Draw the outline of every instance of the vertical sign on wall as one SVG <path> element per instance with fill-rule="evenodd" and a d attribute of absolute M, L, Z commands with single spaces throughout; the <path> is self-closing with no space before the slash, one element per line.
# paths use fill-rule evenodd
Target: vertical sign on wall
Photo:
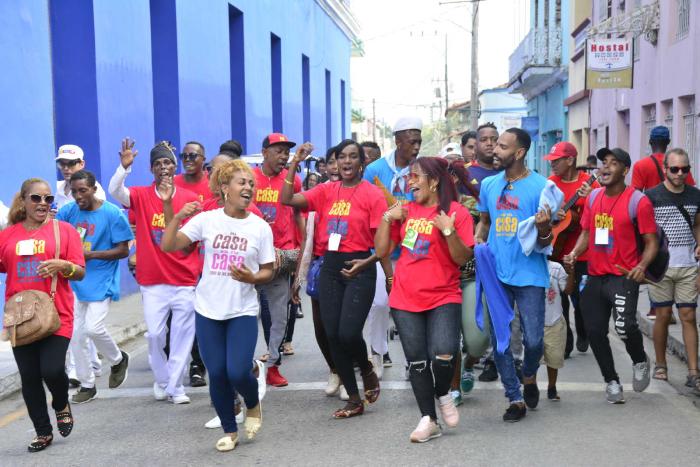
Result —
<path fill-rule="evenodd" d="M 586 89 L 633 88 L 633 49 L 632 38 L 619 38 L 617 39 L 588 39 L 586 46 Z"/>

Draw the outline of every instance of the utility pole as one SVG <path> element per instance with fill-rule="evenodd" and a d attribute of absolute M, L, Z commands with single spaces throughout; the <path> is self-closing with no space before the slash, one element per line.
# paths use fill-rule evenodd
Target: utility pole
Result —
<path fill-rule="evenodd" d="M 445 35 L 445 71 L 444 75 L 445 89 L 445 108 L 446 130 L 446 140 L 449 140 L 450 128 L 449 119 L 449 115 L 448 110 L 449 112 L 448 85 L 448 63 L 447 48 L 448 38 L 446 33 Z"/>
<path fill-rule="evenodd" d="M 471 130 L 475 130 L 478 126 L 478 48 L 479 8 L 479 0 L 472 3 L 472 22 L 471 65 L 471 88 L 470 111 L 470 122 Z"/>
<path fill-rule="evenodd" d="M 373 98 L 372 101 L 372 140 L 376 142 L 376 107 L 375 98 Z"/>

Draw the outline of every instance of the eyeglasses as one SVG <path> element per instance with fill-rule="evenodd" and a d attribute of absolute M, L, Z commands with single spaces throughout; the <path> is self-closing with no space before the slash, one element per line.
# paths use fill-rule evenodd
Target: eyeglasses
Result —
<path fill-rule="evenodd" d="M 181 160 L 186 161 L 194 161 L 202 154 L 194 153 L 181 153 L 180 156 Z"/>
<path fill-rule="evenodd" d="M 683 174 L 688 174 L 690 171 L 691 167 L 689 166 L 684 166 L 680 167 L 676 166 L 671 166 L 666 168 L 673 174 L 677 174 L 680 170 Z"/>
<path fill-rule="evenodd" d="M 72 168 L 82 162 L 82 160 L 78 159 L 76 160 L 64 160 L 66 161 L 59 160 L 56 164 L 57 168 L 59 169 L 68 168 Z"/>
<path fill-rule="evenodd" d="M 29 195 L 29 197 L 32 202 L 38 204 L 43 202 L 47 204 L 52 204 L 54 201 L 55 197 L 52 195 L 46 195 L 33 194 Z"/>

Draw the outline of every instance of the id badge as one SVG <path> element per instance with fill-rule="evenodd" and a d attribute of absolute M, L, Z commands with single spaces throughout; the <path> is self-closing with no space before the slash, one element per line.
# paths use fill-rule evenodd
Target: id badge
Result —
<path fill-rule="evenodd" d="M 77 225 L 76 229 L 80 236 L 81 240 L 84 240 L 87 232 L 85 228 L 78 226 Z"/>
<path fill-rule="evenodd" d="M 340 242 L 342 237 L 339 233 L 331 233 L 329 237 L 328 246 L 328 250 L 331 251 L 338 251 L 339 249 Z"/>
<path fill-rule="evenodd" d="M 34 255 L 35 245 L 33 240 L 23 240 L 17 243 L 17 254 L 20 256 L 30 256 Z"/>
<path fill-rule="evenodd" d="M 410 250 L 413 250 L 418 237 L 418 232 L 412 228 L 406 229 L 404 240 L 403 238 L 402 246 L 404 246 Z"/>
<path fill-rule="evenodd" d="M 609 243 L 609 229 L 607 228 L 596 228 L 595 235 L 595 245 L 608 245 Z"/>

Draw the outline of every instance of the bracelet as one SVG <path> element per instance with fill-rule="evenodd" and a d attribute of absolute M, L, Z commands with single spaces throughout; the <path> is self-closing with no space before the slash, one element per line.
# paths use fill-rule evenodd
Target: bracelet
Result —
<path fill-rule="evenodd" d="M 76 267 L 75 264 L 71 263 L 71 270 L 69 274 L 66 274 L 62 272 L 61 273 L 62 277 L 66 279 L 72 278 L 76 271 Z"/>
<path fill-rule="evenodd" d="M 393 283 L 393 276 L 388 276 L 390 277 L 386 277 L 386 282 L 391 283 Z"/>
<path fill-rule="evenodd" d="M 289 185 L 293 185 L 293 182 L 291 182 L 285 178 L 284 181 L 285 183 Z"/>
<path fill-rule="evenodd" d="M 551 238 L 552 234 L 552 233 L 551 229 L 547 236 L 538 236 L 538 238 L 542 240 L 546 240 L 550 238 Z"/>
<path fill-rule="evenodd" d="M 382 219 L 388 223 L 391 224 L 393 221 L 390 216 L 389 211 L 387 211 L 382 215 Z"/>

